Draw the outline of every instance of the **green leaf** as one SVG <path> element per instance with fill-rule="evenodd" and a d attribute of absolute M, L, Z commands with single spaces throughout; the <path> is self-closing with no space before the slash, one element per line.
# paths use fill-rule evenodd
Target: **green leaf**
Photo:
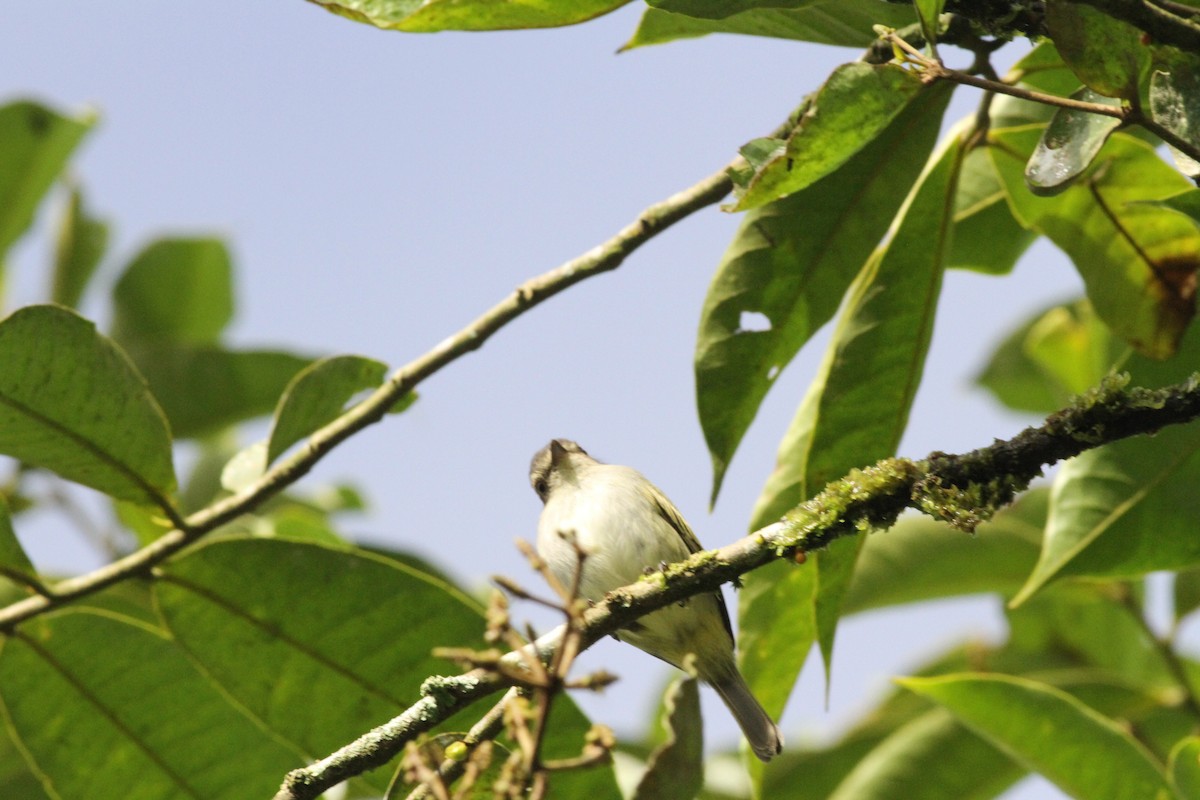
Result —
<path fill-rule="evenodd" d="M 492 30 L 555 27 L 580 23 L 607 13 L 626 4 L 630 0 L 558 0 L 552 3 L 541 0 L 515 0 L 499 3 L 492 0 L 340 0 L 310 0 L 336 15 L 385 29 L 409 32 L 429 32 L 445 30 Z"/>
<path fill-rule="evenodd" d="M 785 150 L 762 166 L 746 183 L 734 186 L 739 198 L 732 210 L 745 210 L 759 207 L 803 189 L 837 170 L 860 150 L 877 139 L 893 120 L 914 98 L 922 93 L 923 83 L 914 73 L 892 64 L 877 65 L 855 62 L 836 68 L 807 108 L 799 124 L 788 137 Z"/>
<path fill-rule="evenodd" d="M 885 131 L 834 174 L 803 191 L 747 215 L 715 274 L 702 310 L 696 350 L 696 386 L 699 416 L 714 466 L 714 503 L 730 460 L 776 376 L 802 346 L 835 313 L 844 292 L 884 233 L 936 141 L 940 119 L 950 92 L 936 86 L 918 97 Z M 770 329 L 751 330 L 742 325 L 766 317 Z"/>
<path fill-rule="evenodd" d="M 10 511 L 7 501 L 0 495 L 0 574 L 18 583 L 27 584 L 30 578 L 36 578 L 37 572 L 17 538 L 13 529 Z"/>
<path fill-rule="evenodd" d="M 985 740 L 965 729 L 947 712 L 936 708 L 901 727 L 867 754 L 846 776 L 828 800 L 945 800 L 991 800 L 1024 776 L 1026 771 Z"/>
<path fill-rule="evenodd" d="M 1149 103 L 1152 118 L 1176 135 L 1193 146 L 1200 148 L 1200 75 L 1196 74 L 1200 66 L 1194 58 L 1191 69 L 1176 69 L 1169 72 L 1157 71 L 1152 75 L 1149 96 Z M 1172 146 L 1171 151 L 1179 170 L 1193 179 L 1200 175 L 1200 163 Z"/>
<path fill-rule="evenodd" d="M 115 344 L 98 333 L 92 323 L 58 306 L 31 306 L 18 310 L 0 324 L 0 452 L 121 499 L 170 509 L 175 483 L 169 432 L 163 414 L 133 366 Z"/>
<path fill-rule="evenodd" d="M 1089 167 L 1110 135 L 1122 124 L 1121 119 L 1070 108 L 1059 108 L 1055 113 L 1026 166 L 1025 173 L 1026 183 L 1035 194 L 1050 196 L 1058 194 L 1064 190 Z M 1109 100 L 1085 86 L 1072 95 L 1072 99 L 1104 105 L 1119 106 L 1119 101 Z"/>
<path fill-rule="evenodd" d="M 1009 208 L 1003 186 L 985 148 L 972 148 L 965 156 L 956 194 L 953 241 L 948 266 L 997 275 L 1009 273 L 1020 257 L 1038 235 L 1022 227 Z"/>
<path fill-rule="evenodd" d="M 1007 676 L 967 674 L 928 678 L 909 678 L 898 681 L 904 686 L 947 707 L 962 723 L 1014 758 L 1020 764 L 1043 775 L 1071 797 L 1087 800 L 1103 797 L 1107 800 L 1170 800 L 1172 794 L 1153 756 L 1118 723 L 1094 711 L 1065 692 L 1031 680 Z"/>
<path fill-rule="evenodd" d="M 1160 206 L 1174 210 L 1187 217 L 1200 227 L 1200 189 L 1191 189 L 1156 202 Z"/>
<path fill-rule="evenodd" d="M 1102 95 L 1132 100 L 1137 99 L 1139 78 L 1149 67 L 1149 51 L 1141 41 L 1141 33 L 1134 27 L 1081 3 L 1055 0 L 1046 4 L 1046 23 L 1049 34 L 1066 63 L 1084 84 Z"/>
<path fill-rule="evenodd" d="M 1036 197 L 1024 187 L 1023 167 L 1041 133 L 1037 126 L 994 131 L 989 134 L 990 151 L 1007 192 L 1014 215 L 1025 225 L 1045 234 L 1070 257 L 1083 278 L 1096 313 L 1116 333 L 1147 355 L 1163 359 L 1174 351 L 1195 310 L 1193 274 L 1200 265 L 1200 232 L 1178 214 L 1143 201 L 1163 200 L 1185 189 L 1188 181 L 1156 156 L 1152 147 L 1121 132 L 1113 135 L 1085 174 L 1057 197 Z"/>
<path fill-rule="evenodd" d="M 167 565 L 154 593 L 166 626 L 209 676 L 266 728 L 310 756 L 323 756 L 390 718 L 417 700 L 422 682 L 431 675 L 446 674 L 450 665 L 429 655 L 433 646 L 480 646 L 484 622 L 479 605 L 455 588 L 395 561 L 345 549 L 271 539 L 236 539 L 210 543 Z M 567 701 L 551 757 L 578 753 L 587 722 Z M 577 796 L 617 797 L 609 770 L 586 770 L 573 777 L 591 788 Z M 373 783 L 387 784 L 382 774 Z"/>
<path fill-rule="evenodd" d="M 871 535 L 861 554 L 843 605 L 844 613 L 849 614 L 882 607 L 962 595 L 992 592 L 1010 595 L 1018 590 L 1036 562 L 1047 509 L 1048 489 L 1033 489 L 979 528 L 975 535 L 968 535 L 925 516 L 906 516 L 888 531 Z"/>
<path fill-rule="evenodd" d="M 1179 800 L 1200 800 L 1200 737 L 1191 736 L 1180 741 L 1171 752 L 1168 768 L 1168 778 Z"/>
<path fill-rule="evenodd" d="M 167 341 L 193 345 L 214 344 L 233 316 L 232 266 L 225 244 L 220 239 L 191 239 L 173 238 L 156 240 L 141 251 L 128 266 L 114 289 L 114 337 L 123 342 L 150 342 Z"/>
<path fill-rule="evenodd" d="M 1034 315 L 1011 333 L 996 350 L 976 381 L 991 392 L 998 401 L 1015 410 L 1047 415 L 1067 405 L 1072 397 L 1099 383 L 1116 362 L 1122 349 L 1085 299 L 1066 305 L 1057 305 Z"/>
<path fill-rule="evenodd" d="M 30 226 L 36 208 L 65 165 L 72 152 L 94 123 L 93 115 L 70 118 L 31 101 L 17 101 L 0 107 L 0 263 L 9 248 Z"/>
<path fill-rule="evenodd" d="M 923 34 L 932 51 L 936 54 L 934 47 L 938 37 L 939 29 L 939 18 L 945 5 L 945 0 L 914 0 L 914 4 Z"/>
<path fill-rule="evenodd" d="M 271 463 L 292 445 L 337 417 L 351 397 L 363 390 L 375 388 L 381 384 L 386 374 L 386 365 L 381 362 L 358 356 L 335 356 L 316 361 L 297 373 L 284 392 L 277 407 L 267 455 L 267 464 Z"/>
<path fill-rule="evenodd" d="M 169 342 L 147 343 L 137 342 L 127 346 L 130 355 L 164 409 L 178 438 L 193 438 L 211 435 L 233 424 L 271 413 L 286 387 L 297 373 L 311 362 L 310 358 L 284 352 L 270 351 L 235 351 L 216 346 L 194 346 Z"/>
<path fill-rule="evenodd" d="M 693 800 L 703 786 L 703 726 L 701 716 L 698 685 L 694 678 L 682 678 L 672 682 L 664 696 L 665 717 L 662 721 L 667 737 L 651 754 L 647 768 L 639 782 L 633 796 L 635 800 Z"/>
<path fill-rule="evenodd" d="M 902 5 L 885 4 L 875 0 L 840 0 L 840 2 L 822 2 L 791 9 L 765 8 L 748 10 L 718 19 L 707 19 L 674 13 L 655 8 L 646 9 L 635 33 L 622 50 L 718 33 L 743 34 L 812 42 L 830 45 L 865 48 L 877 38 L 872 26 L 877 23 L 897 28 L 912 22 L 912 11 Z"/>
<path fill-rule="evenodd" d="M 126 800 L 157 800 L 171 796 L 213 800 L 269 796 L 278 788 L 282 775 L 301 761 L 239 712 L 199 673 L 180 649 L 161 631 L 134 621 L 90 611 L 67 611 L 49 615 L 6 641 L 0 657 L 0 695 L 6 720 L 41 777 L 48 794 L 56 798 L 95 797 L 115 786 Z"/>
<path fill-rule="evenodd" d="M 73 308 L 77 306 L 105 251 L 108 239 L 108 225 L 92 217 L 85 207 L 81 189 L 76 186 L 72 190 L 58 233 L 51 297 L 54 303 Z"/>
<path fill-rule="evenodd" d="M 1188 615 L 1200 606 L 1200 566 L 1178 571 L 1174 577 L 1173 586 L 1173 608 L 1175 624 L 1177 625 Z"/>
<path fill-rule="evenodd" d="M 769 8 L 803 7 L 816 4 L 823 0 L 647 0 L 649 6 L 667 11 L 703 18 L 719 19 L 738 13 L 756 9 Z"/>
<path fill-rule="evenodd" d="M 852 467 L 869 464 L 892 454 L 904 430 L 911 401 L 918 385 L 931 332 L 950 235 L 954 185 L 963 154 L 959 141 L 953 140 L 918 184 L 891 243 L 868 263 L 853 285 L 823 365 L 782 442 L 777 466 L 757 504 L 751 528 L 755 530 L 809 497 Z M 839 540 L 781 579 L 780 570 L 759 570 L 747 576 L 739 604 L 739 640 L 743 672 L 770 714 L 778 714 L 795 682 L 813 638 L 820 644 L 827 670 L 841 605 L 863 536 Z"/>

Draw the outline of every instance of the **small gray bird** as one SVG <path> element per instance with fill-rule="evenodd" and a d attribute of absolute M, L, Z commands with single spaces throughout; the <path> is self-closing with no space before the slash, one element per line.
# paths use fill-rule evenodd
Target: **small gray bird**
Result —
<path fill-rule="evenodd" d="M 537 551 L 563 586 L 572 585 L 579 559 L 569 537 L 586 553 L 580 584 L 581 597 L 598 602 L 610 591 L 635 582 L 650 569 L 683 560 L 703 547 L 672 502 L 635 469 L 597 462 L 573 441 L 556 438 L 534 456 L 530 468 L 530 482 L 544 504 L 538 526 Z M 616 633 L 617 638 L 680 668 L 686 655 L 693 652 L 698 676 L 717 691 L 738 723 L 757 757 L 765 762 L 782 751 L 783 738 L 779 730 L 749 690 L 735 663 L 733 637 L 728 613 L 721 593 L 708 593 L 654 612 Z"/>

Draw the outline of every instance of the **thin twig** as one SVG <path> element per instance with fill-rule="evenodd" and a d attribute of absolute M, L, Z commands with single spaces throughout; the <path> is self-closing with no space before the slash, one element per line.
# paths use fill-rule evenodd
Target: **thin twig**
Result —
<path fill-rule="evenodd" d="M 920 463 L 894 458 L 835 482 L 777 522 L 717 550 L 703 551 L 662 571 L 662 581 L 642 581 L 614 591 L 584 612 L 579 634 L 580 651 L 646 614 L 701 593 L 710 592 L 741 575 L 798 550 L 807 552 L 870 529 L 889 527 L 906 507 L 963 521 L 966 516 L 985 518 L 1041 473 L 1043 467 L 1105 444 L 1200 419 L 1200 374 L 1185 383 L 1158 390 L 1133 389 L 1125 391 L 1110 381 L 1050 417 L 1039 427 L 1026 429 L 1014 437 L 958 456 L 936 452 Z M 506 687 L 505 682 L 493 672 L 478 670 L 456 678 L 429 678 L 420 701 L 402 715 L 311 766 L 289 773 L 275 800 L 311 800 L 338 783 L 389 761 L 411 740 L 469 704 Z M 526 646 L 524 650 L 546 662 L 564 639 L 566 624 Z M 986 507 L 973 509 L 960 504 L 972 497 L 986 498 Z M 504 658 L 514 665 L 522 664 L 522 654 L 508 653 Z"/>
<path fill-rule="evenodd" d="M 587 278 L 616 269 L 637 248 L 682 219 L 723 199 L 733 188 L 727 172 L 746 164 L 741 157 L 692 186 L 645 209 L 635 220 L 602 244 L 525 283 L 460 331 L 393 373 L 379 389 L 313 434 L 298 452 L 274 466 L 251 486 L 183 519 L 169 507 L 163 509 L 176 527 L 140 550 L 94 571 L 60 582 L 52 588 L 52 595 L 27 598 L 0 609 L 0 631 L 11 631 L 14 625 L 72 600 L 90 595 L 124 579 L 149 573 L 151 569 L 203 536 L 251 510 L 297 481 L 341 442 L 382 419 L 392 406 L 430 376 L 481 346 L 501 328 L 539 304 Z M 792 127 L 786 122 L 770 135 L 784 136 Z"/>

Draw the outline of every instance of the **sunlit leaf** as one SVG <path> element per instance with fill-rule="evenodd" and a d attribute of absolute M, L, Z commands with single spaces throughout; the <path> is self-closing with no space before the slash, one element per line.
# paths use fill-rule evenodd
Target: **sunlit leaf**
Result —
<path fill-rule="evenodd" d="M 215 681 L 268 729 L 309 756 L 323 756 L 397 714 L 418 699 L 422 682 L 431 675 L 454 673 L 454 667 L 429 655 L 436 646 L 482 647 L 483 618 L 479 605 L 454 587 L 395 561 L 337 547 L 255 538 L 210 543 L 165 566 L 163 580 L 155 584 L 156 601 L 170 632 Z M 561 723 L 555 729 L 549 757 L 578 756 L 587 722 L 564 697 Z M 593 769 L 570 773 L 582 797 L 617 798 L 610 770 Z M 386 775 L 374 775 L 373 785 L 386 785 Z"/>
<path fill-rule="evenodd" d="M 173 238 L 157 240 L 142 250 L 127 267 L 114 289 L 114 337 L 123 343 L 168 341 L 194 345 L 207 345 L 215 343 L 233 315 L 232 265 L 224 242 L 218 239 L 189 239 Z"/>
<path fill-rule="evenodd" d="M 1103 95 L 1131 100 L 1137 98 L 1139 78 L 1149 67 L 1149 52 L 1141 40 L 1141 32 L 1132 26 L 1085 4 L 1062 1 L 1046 3 L 1046 24 L 1050 36 L 1064 60 L 1085 85 Z"/>
<path fill-rule="evenodd" d="M 714 502 L 730 460 L 772 383 L 798 350 L 836 312 L 844 293 L 884 233 L 932 149 L 949 92 L 936 87 L 920 96 L 880 135 L 831 176 L 794 195 L 747 214 L 714 277 L 702 310 L 696 350 L 697 407 L 714 468 L 713 498 Z"/>
<path fill-rule="evenodd" d="M 85 205 L 81 189 L 76 186 L 72 190 L 64 215 L 59 226 L 51 291 L 51 299 L 57 304 L 72 308 L 77 306 L 106 248 L 108 237 L 108 226 L 103 222 L 91 216 Z"/>
<path fill-rule="evenodd" d="M 752 530 L 764 525 L 853 467 L 867 465 L 892 454 L 904 431 L 911 402 L 919 384 L 932 327 L 951 235 L 954 189 L 963 151 L 956 139 L 947 146 L 916 187 L 892 240 L 869 263 L 853 284 L 823 364 L 780 447 L 777 466 L 755 508 Z M 778 714 L 798 675 L 811 640 L 797 639 L 797 633 L 815 633 L 828 671 L 837 619 L 863 536 L 839 540 L 788 575 L 780 587 L 756 587 L 779 577 L 779 572 L 757 571 L 747 575 L 739 608 L 741 656 L 745 674 L 769 712 Z M 794 624 L 782 624 L 783 617 L 794 619 Z M 811 620 L 805 608 L 812 604 Z"/>
<path fill-rule="evenodd" d="M 63 168 L 70 155 L 94 123 L 94 116 L 67 117 L 35 102 L 23 100 L 0 106 L 0 263 L 9 248 L 28 228 L 38 205 Z"/>
<path fill-rule="evenodd" d="M 1155 121 L 1161 124 L 1181 139 L 1200 150 L 1200 75 L 1196 74 L 1200 66 L 1200 59 L 1195 59 L 1192 69 L 1178 69 L 1171 72 L 1156 71 L 1152 77 L 1149 96 L 1151 114 Z M 1190 178 L 1200 176 L 1200 162 L 1171 146 L 1172 154 L 1179 169 Z"/>
<path fill-rule="evenodd" d="M 426 0 L 414 3 L 410 0 L 309 0 L 337 15 L 384 29 L 411 32 L 429 32 L 445 30 L 490 30 L 555 27 L 580 23 L 609 12 L 625 4 L 630 0 L 560 0 L 550 3 L 539 0 L 510 0 L 500 3 L 489 0 Z"/>
<path fill-rule="evenodd" d="M 41 774 L 48 791 L 56 798 L 97 797 L 112 787 L 120 787 L 120 796 L 132 800 L 158 800 L 175 797 L 212 798 L 269 797 L 278 788 L 282 774 L 301 765 L 301 759 L 249 720 L 202 675 L 169 637 L 149 626 L 95 611 L 58 612 L 22 629 L 21 635 L 7 639 L 0 655 L 0 696 L 7 721 Z"/>
<path fill-rule="evenodd" d="M 1121 724 L 1101 715 L 1060 690 L 1030 680 L 996 675 L 954 675 L 931 678 L 912 678 L 901 680 L 903 686 L 943 704 L 963 723 L 1032 771 L 1039 772 L 1071 797 L 1086 800 L 1103 797 L 1107 800 L 1170 800 L 1173 794 L 1152 755 Z"/>
<path fill-rule="evenodd" d="M 1112 132 L 1122 124 L 1122 119 L 1070 108 L 1059 108 L 1051 119 L 1025 168 L 1026 182 L 1035 194 L 1054 195 L 1064 190 L 1089 167 Z M 1110 100 L 1086 87 L 1072 95 L 1072 99 L 1103 105 L 1118 106 L 1119 102 Z"/>
<path fill-rule="evenodd" d="M 1173 353 L 1195 310 L 1195 271 L 1200 265 L 1200 232 L 1179 214 L 1142 201 L 1162 200 L 1187 188 L 1187 180 L 1159 159 L 1151 146 L 1122 133 L 1114 133 L 1088 170 L 1065 191 L 1054 197 L 1036 197 L 1024 187 L 1023 167 L 1042 132 L 1033 126 L 991 132 L 988 147 L 1005 186 L 1014 215 L 1025 225 L 1045 234 L 1070 256 L 1084 280 L 1093 308 L 1112 330 L 1144 353 L 1161 359 Z"/>
<path fill-rule="evenodd" d="M 805 111 L 799 124 L 790 135 L 782 152 L 762 166 L 747 183 L 734 187 L 739 196 L 733 210 L 745 210 L 759 207 L 803 189 L 838 169 L 860 150 L 877 139 L 899 113 L 920 93 L 924 85 L 914 73 L 892 64 L 878 65 L 855 62 L 838 67 L 826 81 Z"/>
<path fill-rule="evenodd" d="M 269 464 L 292 445 L 337 417 L 351 397 L 363 390 L 377 388 L 386 374 L 386 365 L 381 362 L 358 356 L 336 356 L 319 360 L 297 373 L 284 392 L 277 407 L 266 458 Z"/>
<path fill-rule="evenodd" d="M 168 427 L 161 410 L 124 353 L 96 331 L 94 324 L 58 306 L 31 306 L 18 310 L 0 324 L 0 451 L 117 498 L 161 507 L 170 506 L 175 484 Z"/>
<path fill-rule="evenodd" d="M 752 9 L 720 18 L 706 19 L 654 8 L 646 9 L 635 33 L 622 49 L 628 49 L 717 33 L 743 34 L 813 42 L 823 44 L 866 48 L 877 38 L 872 26 L 876 24 L 898 27 L 911 23 L 913 19 L 912 10 L 902 5 L 885 4 L 875 0 L 839 0 L 805 5 L 795 9 L 772 8 Z"/>
<path fill-rule="evenodd" d="M 933 46 L 937 40 L 939 31 L 939 18 L 945 6 L 945 0 L 914 0 L 914 4 L 926 42 Z"/>

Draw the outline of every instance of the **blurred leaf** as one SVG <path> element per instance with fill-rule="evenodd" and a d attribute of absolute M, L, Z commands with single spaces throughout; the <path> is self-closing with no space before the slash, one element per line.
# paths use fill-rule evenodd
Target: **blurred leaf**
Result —
<path fill-rule="evenodd" d="M 270 796 L 278 787 L 282 775 L 301 761 L 234 708 L 167 636 L 149 626 L 101 613 L 74 610 L 54 613 L 22 628 L 22 633 L 7 640 L 0 655 L 0 691 L 7 720 L 54 798 L 95 797 L 115 786 L 127 800 L 156 800 L 167 797 L 201 797 L 211 800 Z"/>
<path fill-rule="evenodd" d="M 892 64 L 872 65 L 855 61 L 836 68 L 807 108 L 799 124 L 787 138 L 784 150 L 763 165 L 747 182 L 739 184 L 735 175 L 735 190 L 739 199 L 732 208 L 740 211 L 759 207 L 803 189 L 835 171 L 868 144 L 875 143 L 892 121 L 918 95 L 931 94 L 941 100 L 949 91 L 933 89 L 922 93 L 923 84 L 914 73 Z"/>
<path fill-rule="evenodd" d="M 681 678 L 671 683 L 664 697 L 665 716 L 662 721 L 667 737 L 651 754 L 647 768 L 641 779 L 633 796 L 633 800 L 692 800 L 703 786 L 703 730 L 697 681 L 693 678 Z"/>
<path fill-rule="evenodd" d="M 70 118 L 32 101 L 17 101 L 0 106 L 0 264 L 7 251 L 32 223 L 34 212 L 45 194 L 63 169 L 70 155 L 94 123 L 93 115 Z"/>
<path fill-rule="evenodd" d="M 1086 299 L 1065 305 L 1057 305 L 1036 314 L 1017 328 L 996 350 L 976 381 L 991 392 L 997 400 L 1012 409 L 1047 415 L 1067 405 L 1072 397 L 1099 383 L 1117 361 L 1119 344 L 1114 342 L 1106 326 L 1101 323 Z"/>
<path fill-rule="evenodd" d="M 1011 69 L 1010 76 L 1022 84 L 1059 96 L 1071 96 L 1081 85 L 1081 81 L 1064 61 L 1053 40 L 1046 39 L 1039 43 L 1028 53 L 1017 61 Z M 1036 105 L 1047 118 L 1055 112 L 1055 108 L 1022 100 L 1021 105 Z M 996 102 L 1007 102 L 1010 98 L 1006 97 L 997 97 Z M 1008 127 L 1015 123 L 1005 121 L 1003 126 Z M 993 114 L 993 122 L 997 120 Z"/>
<path fill-rule="evenodd" d="M 479 605 L 454 587 L 398 563 L 357 551 L 272 539 L 238 539 L 206 544 L 164 567 L 163 580 L 155 585 L 156 602 L 171 633 L 213 680 L 269 730 L 310 756 L 323 756 L 416 702 L 421 684 L 428 676 L 448 673 L 448 664 L 429 655 L 435 646 L 482 646 L 483 618 Z M 564 701 L 563 720 L 554 733 L 556 754 L 577 754 L 588 722 Z M 584 787 L 579 795 L 598 799 L 617 796 L 609 770 L 586 770 L 571 776 Z M 385 787 L 387 775 L 373 773 L 372 785 Z"/>
<path fill-rule="evenodd" d="M 1173 608 L 1175 624 L 1177 625 L 1189 614 L 1200 606 L 1200 567 L 1193 567 L 1179 571 L 1174 575 L 1173 586 Z"/>
<path fill-rule="evenodd" d="M 636 32 L 622 50 L 718 33 L 743 34 L 806 41 L 823 44 L 866 48 L 877 38 L 872 27 L 875 23 L 899 28 L 913 21 L 912 10 L 902 5 L 885 4 L 875 0 L 840 0 L 836 2 L 819 2 L 792 9 L 770 8 L 752 9 L 717 19 L 705 19 L 666 11 L 652 7 L 645 10 Z"/>
<path fill-rule="evenodd" d="M 1108 138 L 1122 123 L 1122 119 L 1069 108 L 1058 108 L 1048 125 L 1025 167 L 1026 183 L 1036 195 L 1053 196 L 1063 191 L 1090 166 Z M 1085 86 L 1073 94 L 1070 99 L 1118 107 L 1120 101 L 1110 100 Z"/>
<path fill-rule="evenodd" d="M 714 466 L 713 502 L 732 457 L 774 379 L 798 350 L 835 312 L 846 289 L 884 233 L 934 145 L 949 92 L 936 87 L 915 99 L 880 136 L 860 151 L 836 173 L 803 191 L 746 215 L 714 278 L 703 307 L 696 351 L 697 409 Z M 747 330 L 743 322 L 765 315 L 770 329 Z"/>
<path fill-rule="evenodd" d="M 651 7 L 702 18 L 720 19 L 737 13 L 760 8 L 773 8 L 802 7 L 821 2 L 821 0 L 646 0 Z"/>
<path fill-rule="evenodd" d="M 266 440 L 259 440 L 239 450 L 226 464 L 221 473 L 221 487 L 227 491 L 235 494 L 246 489 L 260 479 L 266 470 L 267 464 L 266 460 L 267 444 Z"/>
<path fill-rule="evenodd" d="M 1171 752 L 1168 768 L 1168 778 L 1179 800 L 1200 800 L 1200 737 L 1191 736 L 1180 741 Z"/>
<path fill-rule="evenodd" d="M 869 753 L 850 772 L 828 800 L 946 800 L 991 800 L 1023 777 L 1027 771 L 986 741 L 965 729 L 947 711 L 936 709 L 921 716 L 897 730 Z"/>
<path fill-rule="evenodd" d="M 1034 232 L 1024 229 L 1013 216 L 1007 202 L 1004 190 L 986 148 L 971 148 L 965 156 L 956 194 L 953 241 L 948 266 L 954 268 L 964 268 L 997 275 L 1009 273 L 1019 258 L 1037 237 Z"/>
<path fill-rule="evenodd" d="M 51 299 L 57 304 L 73 308 L 77 306 L 106 248 L 108 240 L 108 224 L 91 216 L 85 207 L 81 188 L 74 186 L 58 231 Z"/>
<path fill-rule="evenodd" d="M 1200 61 L 1193 56 L 1190 69 L 1184 68 L 1167 72 L 1157 71 L 1152 75 L 1149 96 L 1150 113 L 1153 119 L 1180 138 L 1196 147 L 1200 146 Z M 1200 163 L 1172 146 L 1171 151 L 1178 168 L 1186 175 L 1193 178 L 1200 176 Z"/>
<path fill-rule="evenodd" d="M 557 0 L 551 3 L 540 0 L 512 0 L 500 4 L 492 0 L 425 0 L 416 4 L 410 0 L 309 0 L 337 15 L 384 29 L 411 32 L 429 32 L 445 30 L 489 30 L 554 27 L 580 23 L 605 14 L 625 4 L 630 0 Z"/>
<path fill-rule="evenodd" d="M 173 238 L 156 240 L 141 251 L 127 267 L 113 290 L 114 307 L 113 336 L 121 342 L 152 342 L 167 341 L 184 344 L 203 345 L 215 343 L 233 315 L 232 265 L 224 242 L 216 238 L 192 239 Z"/>
<path fill-rule="evenodd" d="M 1044 233 L 1069 255 L 1083 278 L 1095 310 L 1114 332 L 1151 357 L 1164 358 L 1174 351 L 1195 310 L 1195 272 L 1200 263 L 1200 232 L 1178 214 L 1140 201 L 1162 200 L 1185 189 L 1187 180 L 1160 160 L 1149 145 L 1121 133 L 1113 135 L 1082 178 L 1056 197 L 1036 197 L 1024 187 L 1023 166 L 1041 133 L 1037 126 L 993 131 L 989 134 L 990 150 L 1014 213 L 1023 224 Z"/>
<path fill-rule="evenodd" d="M 120 499 L 169 508 L 175 484 L 169 431 L 162 412 L 123 352 L 95 330 L 94 324 L 59 306 L 25 306 L 0 323 L 0 437 L 0 452 L 48 469 L 62 476 Z"/>
<path fill-rule="evenodd" d="M 275 413 L 275 419 L 266 456 L 266 463 L 270 464 L 292 445 L 337 417 L 351 398 L 362 390 L 377 388 L 382 382 L 386 373 L 386 365 L 381 362 L 358 356 L 334 356 L 315 361 L 295 375 L 281 397 Z"/>
<path fill-rule="evenodd" d="M 310 363 L 312 359 L 285 352 L 248 350 L 244 351 L 227 350 L 219 346 L 193 346 L 163 342 L 152 344 L 139 342 L 128 347 L 129 353 L 169 418 L 173 432 L 179 438 L 192 438 L 210 435 L 236 423 L 271 413 L 284 389 L 296 374 Z"/>
<path fill-rule="evenodd" d="M 1149 52 L 1141 40 L 1141 33 L 1134 27 L 1081 3 L 1063 2 L 1046 3 L 1046 25 L 1049 33 L 1063 59 L 1083 84 L 1103 95 L 1131 100 L 1137 99 L 1139 78 L 1149 67 Z"/>
<path fill-rule="evenodd" d="M 1156 202 L 1157 205 L 1174 210 L 1186 216 L 1200 227 L 1200 189 L 1191 189 Z"/>
<path fill-rule="evenodd" d="M 858 561 L 842 610 L 847 614 L 883 607 L 946 597 L 991 592 L 1011 595 L 1020 587 L 1036 562 L 1045 519 L 1048 490 L 1039 487 L 1021 497 L 1016 504 L 999 512 L 992 520 L 980 526 L 975 535 L 968 535 L 923 515 L 905 516 L 890 530 L 871 535 Z"/>
<path fill-rule="evenodd" d="M 914 0 L 913 4 L 916 10 L 922 32 L 928 44 L 933 48 L 938 38 L 939 30 L 939 18 L 945 6 L 945 0 Z"/>
<path fill-rule="evenodd" d="M 20 800 L 51 800 L 46 793 L 40 780 L 30 767 L 25 757 L 17 748 L 13 741 L 9 730 L 3 728 L 0 732 L 0 796 Z"/>
<path fill-rule="evenodd" d="M 949 242 L 954 186 L 963 153 L 957 139 L 952 141 L 917 185 L 891 242 L 874 256 L 852 286 L 824 362 L 781 444 L 776 468 L 757 503 L 751 529 L 757 529 L 809 497 L 852 467 L 870 464 L 893 453 L 906 426 L 908 410 L 919 382 L 933 322 Z M 828 679 L 833 640 L 842 603 L 863 537 L 851 537 L 834 542 L 830 547 L 810 555 L 809 563 L 788 573 L 766 569 L 747 574 L 739 604 L 739 639 L 743 672 L 769 714 L 778 716 L 799 674 L 813 636 L 820 645 Z"/>
<path fill-rule="evenodd" d="M 37 572 L 17 538 L 13 527 L 9 507 L 7 502 L 0 496 L 0 573 L 11 580 L 27 585 L 28 579 L 37 577 Z"/>
<path fill-rule="evenodd" d="M 1172 795 L 1165 778 L 1149 752 L 1118 723 L 1099 714 L 1060 690 L 1027 679 L 996 675 L 953 675 L 931 678 L 901 679 L 900 684 L 947 707 L 961 722 L 1009 754 L 1021 765 L 1044 776 L 1072 797 L 1087 800 L 1102 797 L 1108 800 L 1169 800 Z"/>

